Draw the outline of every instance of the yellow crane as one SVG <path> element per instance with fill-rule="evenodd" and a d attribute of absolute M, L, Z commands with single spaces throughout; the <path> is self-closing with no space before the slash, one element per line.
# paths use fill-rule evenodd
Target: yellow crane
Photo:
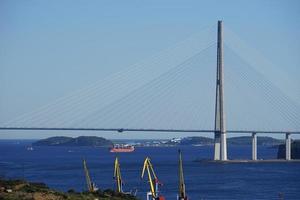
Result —
<path fill-rule="evenodd" d="M 128 194 L 135 196 L 136 196 L 137 190 L 133 191 L 132 190 L 129 192 L 124 192 L 123 189 L 124 182 L 123 181 L 121 173 L 119 160 L 117 156 L 116 156 L 114 164 L 114 175 L 113 179 L 114 178 L 116 182 L 116 191 L 121 193 Z"/>
<path fill-rule="evenodd" d="M 179 154 L 179 168 L 178 172 L 179 178 L 179 189 L 178 200 L 188 200 L 188 198 L 186 194 L 185 187 L 184 177 L 183 172 L 183 170 L 182 157 L 180 149 L 178 152 Z"/>
<path fill-rule="evenodd" d="M 98 190 L 98 188 L 96 186 L 91 180 L 87 166 L 86 161 L 87 160 L 83 159 L 83 165 L 86 179 L 88 191 L 90 192 L 94 192 Z"/>
<path fill-rule="evenodd" d="M 158 187 L 160 183 L 156 175 L 152 165 L 149 157 L 146 157 L 143 167 L 142 172 L 141 178 L 145 177 L 144 176 L 145 171 L 147 170 L 148 175 L 148 179 L 150 186 L 150 193 L 147 193 L 147 200 L 149 199 L 149 195 L 153 196 L 152 197 L 152 200 L 162 200 L 166 199 L 162 196 L 159 196 L 158 193 Z"/>
<path fill-rule="evenodd" d="M 123 193 L 123 183 L 120 169 L 120 165 L 119 162 L 118 157 L 115 158 L 114 171 L 114 176 L 113 178 L 115 179 L 117 188 L 117 192 Z"/>

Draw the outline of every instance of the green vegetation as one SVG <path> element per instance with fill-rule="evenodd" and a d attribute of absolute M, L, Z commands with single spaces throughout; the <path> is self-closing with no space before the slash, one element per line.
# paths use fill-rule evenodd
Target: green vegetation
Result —
<path fill-rule="evenodd" d="M 110 189 L 102 191 L 100 190 L 96 192 L 90 193 L 92 192 L 77 192 L 71 189 L 66 193 L 53 190 L 49 188 L 43 183 L 30 183 L 25 181 L 19 180 L 0 180 L 0 199 L 3 200 L 93 200 L 97 199 L 106 200 L 138 200 L 134 196 L 126 194 L 118 193 Z"/>
<path fill-rule="evenodd" d="M 100 146 L 104 147 L 108 146 L 112 146 L 113 144 L 111 141 L 101 137 L 91 136 L 81 136 L 76 138 L 68 137 L 64 137 L 60 136 L 62 137 L 51 137 L 46 139 L 38 140 L 38 141 L 33 143 L 32 145 L 37 146 Z"/>

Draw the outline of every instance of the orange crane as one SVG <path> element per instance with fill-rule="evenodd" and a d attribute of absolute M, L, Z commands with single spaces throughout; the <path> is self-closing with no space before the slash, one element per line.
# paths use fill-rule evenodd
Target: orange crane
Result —
<path fill-rule="evenodd" d="M 145 177 L 144 176 L 145 171 L 147 170 L 148 175 L 148 179 L 150 186 L 150 192 L 147 193 L 147 200 L 165 200 L 165 198 L 164 197 L 159 195 L 158 186 L 159 188 L 160 183 L 155 173 L 149 157 L 146 157 L 143 167 L 142 172 L 141 178 Z M 150 196 L 151 198 L 151 199 L 149 198 Z"/>
<path fill-rule="evenodd" d="M 179 189 L 178 198 L 176 199 L 181 200 L 188 200 L 188 198 L 186 194 L 185 187 L 184 177 L 183 172 L 183 170 L 182 157 L 180 149 L 178 152 L 179 154 L 179 167 L 178 171 L 179 179 Z"/>
<path fill-rule="evenodd" d="M 87 166 L 86 161 L 87 160 L 83 159 L 83 164 L 85 175 L 86 180 L 87 184 L 88 191 L 90 192 L 94 192 L 98 190 L 98 188 L 96 186 L 91 180 Z"/>

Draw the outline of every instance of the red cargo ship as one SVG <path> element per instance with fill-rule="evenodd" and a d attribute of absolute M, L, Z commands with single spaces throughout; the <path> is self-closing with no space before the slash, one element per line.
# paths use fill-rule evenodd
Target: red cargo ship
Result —
<path fill-rule="evenodd" d="M 117 145 L 113 146 L 110 150 L 110 152 L 114 153 L 118 153 L 121 152 L 119 153 L 126 152 L 124 153 L 133 152 L 135 150 L 134 146 L 128 145 Z"/>

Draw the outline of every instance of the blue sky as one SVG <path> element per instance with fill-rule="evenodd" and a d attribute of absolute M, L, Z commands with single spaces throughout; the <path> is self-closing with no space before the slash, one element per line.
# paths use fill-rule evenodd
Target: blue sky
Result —
<path fill-rule="evenodd" d="M 300 73 L 300 39 L 300 2 L 296 0 L 261 0 L 195 1 L 158 0 L 150 1 L 139 0 L 133 1 L 64 1 L 60 0 L 46 1 L 31 1 L 0 0 L 0 87 L 1 91 L 0 102 L 0 121 L 3 122 L 53 101 L 58 98 L 98 80 L 106 77 L 173 45 L 206 26 L 214 24 L 220 19 L 246 42 L 254 47 L 273 63 L 295 80 L 284 88 L 292 88 L 296 95 L 295 99 L 300 96 L 300 86 L 294 84 Z M 60 133 L 1 132 L 0 138 L 37 138 Z M 162 137 L 145 134 L 135 134 L 121 135 L 104 133 L 103 136 L 116 138 L 125 137 L 136 137 L 145 138 Z M 164 137 L 172 137 L 177 135 L 167 133 Z M 271 77 L 274 71 L 269 71 Z M 71 133 L 75 135 L 84 133 Z"/>

